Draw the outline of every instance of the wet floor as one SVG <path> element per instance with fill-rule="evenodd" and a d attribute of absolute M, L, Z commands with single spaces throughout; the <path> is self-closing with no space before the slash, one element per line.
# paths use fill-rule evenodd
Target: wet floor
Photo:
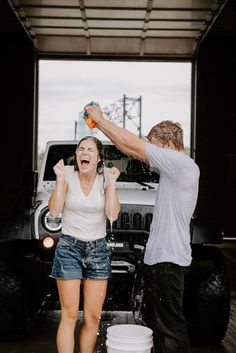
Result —
<path fill-rule="evenodd" d="M 43 310 L 39 316 L 27 339 L 17 342 L 0 342 L 0 353 L 56 353 L 55 338 L 57 328 L 60 318 L 60 310 Z M 192 346 L 192 353 L 236 353 L 236 247 L 227 245 L 222 249 L 225 255 L 230 279 L 231 297 L 231 306 L 230 319 L 226 335 L 223 341 L 218 345 L 196 345 Z M 103 312 L 101 319 L 100 330 L 97 341 L 95 353 L 107 353 L 105 344 L 107 327 L 112 325 L 128 323 L 134 323 L 133 317 L 131 312 L 126 312 L 111 311 L 107 312 Z M 75 337 L 78 337 L 79 328 L 81 321 L 82 313 L 79 311 L 79 318 L 75 333 Z M 75 353 L 79 352 L 78 351 L 76 342 Z"/>
<path fill-rule="evenodd" d="M 52 311 L 41 313 L 40 317 L 37 322 L 28 339 L 20 342 L 6 342 L 0 344 L 0 353 L 56 353 L 55 338 L 56 331 L 60 317 L 60 311 Z M 129 323 L 134 323 L 132 313 L 128 312 L 105 312 L 102 317 L 95 353 L 107 353 L 105 342 L 106 331 L 109 326 L 118 324 Z M 222 342 L 222 344 L 215 346 L 210 345 L 192 346 L 192 353 L 235 353 L 236 351 L 228 349 L 228 343 Z M 78 336 L 80 321 L 80 319 L 76 328 L 75 337 Z M 78 352 L 76 343 L 75 352 Z"/>

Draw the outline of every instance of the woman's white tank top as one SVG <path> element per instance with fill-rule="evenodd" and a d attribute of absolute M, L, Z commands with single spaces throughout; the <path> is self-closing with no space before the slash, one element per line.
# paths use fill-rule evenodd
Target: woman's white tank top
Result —
<path fill-rule="evenodd" d="M 74 166 L 65 166 L 65 180 L 68 184 L 68 188 L 64 206 L 62 213 L 62 233 L 67 234 L 84 241 L 92 241 L 106 236 L 105 198 L 104 189 L 104 179 L 103 174 L 97 175 L 91 190 L 87 197 L 83 192 L 80 185 L 80 181 L 78 176 L 78 172 L 74 170 Z"/>

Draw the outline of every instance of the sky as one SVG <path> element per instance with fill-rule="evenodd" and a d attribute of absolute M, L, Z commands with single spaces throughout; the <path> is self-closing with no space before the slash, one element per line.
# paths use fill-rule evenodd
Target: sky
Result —
<path fill-rule="evenodd" d="M 187 148 L 190 144 L 191 85 L 191 63 L 144 62 L 66 61 L 53 61 L 41 60 L 39 64 L 39 104 L 38 119 L 39 123 L 38 130 L 38 151 L 42 152 L 45 148 L 47 140 L 74 140 L 74 121 L 79 119 L 79 113 L 88 102 L 93 101 L 98 102 L 102 108 L 122 99 L 124 95 L 130 98 L 138 98 L 142 95 L 142 135 L 146 135 L 152 126 L 163 120 L 171 120 L 175 122 L 180 122 L 184 130 L 184 143 Z M 126 127 L 137 134 L 137 129 L 130 124 Z M 96 130 L 96 136 L 101 139 L 105 137 Z"/>

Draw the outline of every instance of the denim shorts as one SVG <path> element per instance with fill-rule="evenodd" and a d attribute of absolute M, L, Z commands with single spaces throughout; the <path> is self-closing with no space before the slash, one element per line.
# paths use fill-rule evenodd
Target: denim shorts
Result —
<path fill-rule="evenodd" d="M 61 235 L 58 242 L 55 252 L 51 276 L 50 277 L 58 279 L 107 279 L 111 277 L 110 249 L 108 248 L 106 238 L 101 238 L 94 241 L 83 241 L 69 235 Z"/>

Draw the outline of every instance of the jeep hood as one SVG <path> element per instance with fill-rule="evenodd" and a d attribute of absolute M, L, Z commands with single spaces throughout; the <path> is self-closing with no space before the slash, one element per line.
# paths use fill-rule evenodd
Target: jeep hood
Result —
<path fill-rule="evenodd" d="M 131 187 L 130 189 L 127 185 L 124 187 L 119 187 L 119 185 L 117 189 L 118 195 L 118 197 L 121 204 L 128 204 L 147 205 L 154 206 L 157 190 L 158 186 L 159 185 L 155 184 L 155 189 L 151 189 L 143 187 L 139 185 L 135 188 Z M 136 182 L 135 185 L 137 185 Z"/>
<path fill-rule="evenodd" d="M 150 183 L 146 184 L 146 186 L 141 185 L 138 183 L 128 182 L 122 183 L 124 182 L 117 182 L 117 189 L 119 200 L 121 204 L 127 204 L 148 205 L 153 206 L 155 202 L 155 199 L 158 187 L 158 184 Z M 52 186 L 47 185 L 49 186 L 38 192 L 36 200 L 41 200 L 43 204 L 47 204 L 53 190 Z"/>

